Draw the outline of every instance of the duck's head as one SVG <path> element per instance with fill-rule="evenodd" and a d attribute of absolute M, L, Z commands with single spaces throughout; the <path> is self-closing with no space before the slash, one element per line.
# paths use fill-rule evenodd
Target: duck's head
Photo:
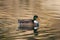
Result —
<path fill-rule="evenodd" d="M 37 15 L 34 15 L 33 20 L 35 20 L 39 17 Z"/>

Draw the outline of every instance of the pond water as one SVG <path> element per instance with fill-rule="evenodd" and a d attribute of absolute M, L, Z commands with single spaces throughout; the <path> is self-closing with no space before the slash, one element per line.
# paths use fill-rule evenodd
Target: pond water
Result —
<path fill-rule="evenodd" d="M 0 40 L 60 40 L 60 3 L 59 5 L 60 1 L 60 0 L 29 0 L 29 2 L 26 0 L 0 0 Z M 18 28 L 18 19 L 32 19 L 33 18 L 33 14 L 34 16 L 35 14 L 39 16 L 40 20 L 39 19 L 40 26 L 38 30 L 38 36 L 34 36 L 33 30 L 20 30 L 16 29 Z"/>

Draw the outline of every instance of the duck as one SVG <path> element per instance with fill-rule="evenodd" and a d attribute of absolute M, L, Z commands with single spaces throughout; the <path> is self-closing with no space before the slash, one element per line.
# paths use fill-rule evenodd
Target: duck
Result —
<path fill-rule="evenodd" d="M 34 27 L 36 30 L 39 26 L 39 23 L 37 19 L 38 19 L 38 16 L 36 15 L 34 15 L 33 19 Z"/>

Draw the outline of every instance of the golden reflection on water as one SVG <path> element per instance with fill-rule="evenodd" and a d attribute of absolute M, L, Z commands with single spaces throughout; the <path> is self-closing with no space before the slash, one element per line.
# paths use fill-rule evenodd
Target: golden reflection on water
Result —
<path fill-rule="evenodd" d="M 23 1 L 23 0 L 18 1 L 20 0 L 0 0 L 0 40 L 59 40 L 60 38 L 59 39 L 60 35 L 60 27 L 59 29 L 60 23 L 60 8 L 59 10 L 60 7 L 59 1 L 60 2 L 59 0 L 45 0 L 47 1 L 43 0 L 29 0 L 29 2 L 26 0 Z M 36 37 L 35 37 L 32 30 L 30 31 L 27 30 L 27 31 L 22 30 L 24 31 L 20 30 L 19 31 L 17 30 L 18 24 L 18 19 L 32 19 L 33 15 L 35 15 L 35 14 L 39 16 L 40 20 L 39 19 L 40 24 L 39 31 L 38 29 L 39 35 Z"/>

